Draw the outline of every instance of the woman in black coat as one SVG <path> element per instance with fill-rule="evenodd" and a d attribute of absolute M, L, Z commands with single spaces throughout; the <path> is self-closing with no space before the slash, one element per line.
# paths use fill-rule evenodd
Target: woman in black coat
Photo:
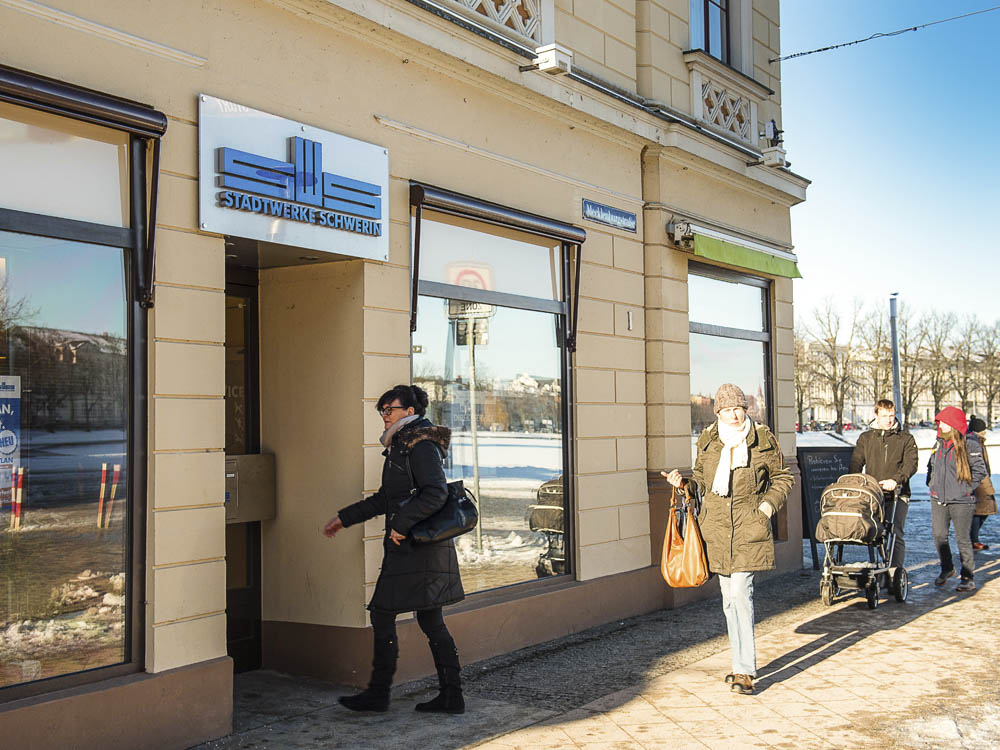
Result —
<path fill-rule="evenodd" d="M 395 621 L 398 613 L 416 611 L 418 624 L 428 639 L 439 678 L 440 694 L 432 700 L 415 706 L 418 711 L 464 713 L 460 676 L 460 665 L 456 646 L 443 620 L 442 607 L 465 599 L 453 540 L 430 544 L 413 544 L 407 537 L 411 528 L 443 507 L 447 496 L 447 483 L 442 462 L 450 442 L 450 429 L 433 425 L 425 416 L 428 398 L 423 388 L 400 384 L 383 394 L 376 405 L 386 428 L 380 440 L 385 448 L 381 487 L 376 494 L 344 508 L 324 526 L 324 534 L 330 538 L 343 528 L 358 524 L 378 515 L 385 514 L 384 559 L 369 607 L 374 639 L 373 671 L 366 691 L 338 699 L 342 705 L 356 711 L 386 711 L 398 656 Z"/>

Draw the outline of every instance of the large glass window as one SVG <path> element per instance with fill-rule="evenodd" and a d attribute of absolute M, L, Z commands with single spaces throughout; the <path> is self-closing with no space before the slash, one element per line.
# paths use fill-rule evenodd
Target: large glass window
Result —
<path fill-rule="evenodd" d="M 725 63 L 729 64 L 729 0 L 690 0 L 690 41 L 692 49 L 702 49 L 707 53 Z"/>
<path fill-rule="evenodd" d="M 563 389 L 566 375 L 563 246 L 557 241 L 489 225 L 448 217 L 424 210 L 421 229 L 420 290 L 417 313 L 418 327 L 413 336 L 413 380 L 430 395 L 430 419 L 453 430 L 446 468 L 450 480 L 463 480 L 480 501 L 480 527 L 456 540 L 465 590 L 478 591 L 568 572 L 565 550 L 566 504 L 563 479 L 567 464 Z M 476 300 L 479 291 L 490 295 L 495 304 Z"/>
<path fill-rule="evenodd" d="M 129 275 L 134 273 L 135 236 L 128 231 L 130 168 L 144 181 L 144 171 L 129 158 L 129 135 L 0 102 L 0 300 L 0 688 L 25 686 L 0 695 L 24 695 L 34 689 L 25 683 L 133 661 L 134 583 L 129 565 L 134 514 L 129 446 L 132 382 Z"/>
<path fill-rule="evenodd" d="M 125 569 L 130 510 L 126 455 L 128 370 L 127 366 L 124 252 L 118 249 L 0 231 L 0 585 L 0 687 L 121 662 L 125 659 Z"/>
<path fill-rule="evenodd" d="M 688 275 L 690 351 L 692 460 L 695 456 L 695 444 L 701 432 L 715 421 L 714 394 L 722 383 L 732 382 L 743 390 L 748 400 L 748 413 L 755 421 L 771 425 L 770 370 L 770 334 L 768 292 L 768 281 L 695 264 L 691 264 Z"/>

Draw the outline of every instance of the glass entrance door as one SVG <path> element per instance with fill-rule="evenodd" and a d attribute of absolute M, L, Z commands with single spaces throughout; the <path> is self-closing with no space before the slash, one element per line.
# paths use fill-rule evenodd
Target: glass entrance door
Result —
<path fill-rule="evenodd" d="M 259 417 L 258 290 L 254 273 L 248 284 L 226 281 L 226 337 L 225 344 L 226 376 L 226 455 L 241 455 L 259 452 Z M 227 639 L 228 653 L 234 660 L 235 671 L 240 672 L 259 668 L 261 664 L 261 557 L 260 522 L 227 524 L 226 531 L 227 588 Z"/>

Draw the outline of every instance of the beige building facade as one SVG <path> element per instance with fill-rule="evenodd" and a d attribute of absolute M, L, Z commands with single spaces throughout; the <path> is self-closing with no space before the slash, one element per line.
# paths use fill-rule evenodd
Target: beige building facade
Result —
<path fill-rule="evenodd" d="M 376 400 L 396 383 L 417 382 L 431 394 L 430 416 L 454 431 L 448 475 L 478 489 L 483 526 L 457 542 L 468 598 L 445 612 L 465 663 L 713 593 L 667 589 L 657 571 L 668 497 L 660 470 L 691 467 L 693 445 L 717 385 L 733 379 L 751 396 L 753 415 L 771 425 L 795 468 L 791 206 L 804 200 L 808 181 L 783 166 L 777 0 L 551 0 L 480 4 L 469 0 L 280 0 L 210 4 L 10 0 L 0 8 L 0 160 L 0 256 L 4 257 L 3 388 L 18 386 L 17 457 L 0 464 L 0 600 L 0 734 L 19 747 L 74 746 L 185 747 L 231 731 L 233 670 L 262 667 L 363 685 L 372 649 L 366 608 L 382 559 L 382 519 L 325 539 L 320 529 L 338 509 L 379 489 L 383 460 Z M 774 527 L 780 569 L 801 566 L 799 485 Z M 400 680 L 428 674 L 433 668 L 413 618 L 400 620 Z M 274 126 L 290 150 L 240 147 Z M 210 130 L 205 113 L 212 102 L 233 119 Z M 300 160 L 319 143 L 324 167 Z M 720 7 L 724 36 L 710 32 Z"/>

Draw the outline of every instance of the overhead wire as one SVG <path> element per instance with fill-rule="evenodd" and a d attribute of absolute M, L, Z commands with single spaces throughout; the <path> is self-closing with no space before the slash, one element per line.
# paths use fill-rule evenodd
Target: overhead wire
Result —
<path fill-rule="evenodd" d="M 816 49 L 769 59 L 769 63 L 773 63 L 859 44 L 879 38 L 896 36 L 907 32 L 916 31 L 932 26 L 962 19 L 977 15 L 1000 10 L 1000 5 L 955 16 L 890 32 L 879 32 L 867 37 L 849 42 L 826 46 Z"/>

